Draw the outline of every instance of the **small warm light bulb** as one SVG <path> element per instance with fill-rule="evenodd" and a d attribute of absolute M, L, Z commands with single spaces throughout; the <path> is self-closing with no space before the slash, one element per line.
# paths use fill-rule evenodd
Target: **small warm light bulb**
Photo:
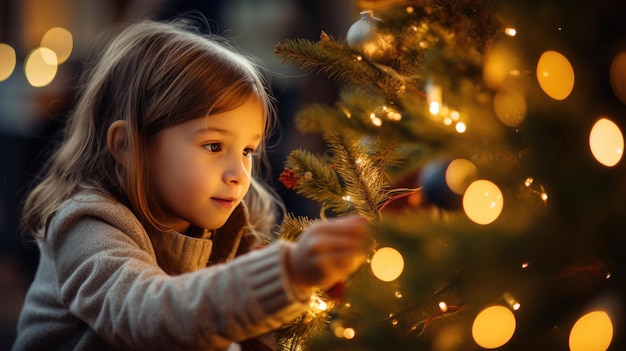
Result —
<path fill-rule="evenodd" d="M 534 180 L 534 178 L 530 177 L 526 178 L 526 179 L 524 183 L 526 187 L 528 187 L 533 184 Z"/>
<path fill-rule="evenodd" d="M 438 115 L 440 112 L 442 100 L 442 94 L 443 94 L 441 86 L 432 82 L 427 82 L 425 89 L 427 97 L 427 101 L 429 105 L 429 110 L 432 115 Z"/>
<path fill-rule="evenodd" d="M 461 122 L 457 122 L 455 126 L 455 130 L 459 133 L 461 133 L 461 134 L 465 132 L 467 128 L 465 123 Z"/>
<path fill-rule="evenodd" d="M 603 165 L 609 167 L 615 166 L 621 159 L 624 148 L 624 140 L 623 135 L 619 127 L 612 121 L 607 118 L 600 118 L 594 125 L 591 130 L 589 137 L 589 145 L 592 153 L 596 160 Z"/>
<path fill-rule="evenodd" d="M 515 317 L 510 309 L 503 306 L 493 306 L 483 309 L 476 317 L 472 326 L 472 335 L 475 342 L 480 346 L 487 349 L 494 349 L 502 346 L 508 342 L 514 334 L 516 327 L 516 322 Z"/>
<path fill-rule="evenodd" d="M 429 110 L 432 115 L 436 115 L 439 114 L 440 110 L 440 103 L 435 101 L 432 101 L 429 106 Z"/>
<path fill-rule="evenodd" d="M 613 336 L 613 324 L 608 314 L 603 311 L 595 311 L 587 314 L 578 319 L 571 330 L 569 338 L 569 345 L 570 351 L 604 351 L 608 349 L 611 343 Z"/>
<path fill-rule="evenodd" d="M 509 27 L 505 29 L 505 34 L 512 37 L 516 36 L 516 29 Z"/>
<path fill-rule="evenodd" d="M 352 339 L 356 336 L 356 332 L 355 329 L 351 328 L 345 328 L 343 332 L 343 337 L 349 340 Z"/>
<path fill-rule="evenodd" d="M 370 265 L 373 273 L 376 277 L 382 281 L 389 282 L 394 280 L 399 277 L 404 269 L 404 260 L 401 254 L 396 250 L 390 247 L 384 247 L 376 251 L 372 257 Z"/>
<path fill-rule="evenodd" d="M 35 87 L 41 87 L 46 86 L 51 83 L 57 73 L 58 67 L 56 53 L 49 48 L 39 47 L 30 52 L 25 61 L 24 69 L 28 82 Z"/>
<path fill-rule="evenodd" d="M 463 197 L 463 208 L 469 219 L 478 224 L 486 225 L 496 220 L 499 216 L 503 208 L 503 195 L 499 188 L 493 183 L 487 180 L 477 180 L 469 185 Z"/>
<path fill-rule="evenodd" d="M 5 80 L 10 77 L 16 66 L 16 53 L 14 49 L 9 44 L 0 43 L 0 82 Z"/>
<path fill-rule="evenodd" d="M 542 90 L 550 97 L 556 100 L 562 100 L 568 97 L 573 89 L 575 78 L 574 71 L 568 59 L 560 53 L 555 51 L 546 51 L 541 56 L 537 65 L 536 76 Z"/>
<path fill-rule="evenodd" d="M 509 306 L 509 307 L 515 311 L 519 310 L 521 306 L 521 304 L 515 299 L 511 293 L 507 292 L 503 294 L 503 297 L 504 299 Z"/>
<path fill-rule="evenodd" d="M 447 304 L 443 301 L 441 301 L 438 306 L 439 306 L 440 310 L 445 313 L 446 311 L 447 313 L 448 308 Z"/>
<path fill-rule="evenodd" d="M 328 307 L 326 302 L 322 299 L 319 297 L 315 295 L 314 294 L 311 298 L 310 305 L 311 309 L 317 312 L 321 312 L 326 311 Z"/>

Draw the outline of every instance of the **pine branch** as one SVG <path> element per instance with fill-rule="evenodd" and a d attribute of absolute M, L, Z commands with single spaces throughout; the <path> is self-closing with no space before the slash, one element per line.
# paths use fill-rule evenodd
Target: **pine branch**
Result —
<path fill-rule="evenodd" d="M 321 204 L 323 209 L 329 209 L 338 214 L 342 214 L 350 212 L 350 204 L 344 200 L 344 190 L 336 173 L 324 159 L 302 149 L 296 149 L 289 154 L 287 160 L 287 166 L 295 172 L 300 180 L 296 189 L 297 193 L 302 195 Z"/>
<path fill-rule="evenodd" d="M 288 213 L 283 220 L 278 235 L 279 238 L 284 240 L 293 241 L 293 242 L 297 241 L 301 233 L 305 231 L 312 222 L 312 220 L 308 218 L 304 217 L 296 217 L 289 213 Z"/>
<path fill-rule="evenodd" d="M 379 219 L 379 207 L 387 198 L 387 193 L 384 189 L 388 181 L 385 167 L 380 165 L 387 164 L 381 158 L 381 153 L 372 158 L 372 152 L 376 145 L 369 140 L 348 132 L 340 133 L 335 132 L 324 135 L 332 154 L 337 171 L 345 182 L 346 194 L 356 210 L 362 215 L 372 221 Z"/>
<path fill-rule="evenodd" d="M 331 38 L 319 42 L 315 42 L 305 39 L 299 38 L 297 39 L 287 39 L 284 43 L 276 45 L 274 49 L 275 53 L 283 58 L 283 63 L 288 64 L 294 64 L 309 72 L 318 73 L 325 73 L 329 78 L 341 83 L 364 84 L 372 84 L 376 80 L 371 78 L 377 74 L 374 69 L 366 65 L 359 65 L 355 58 L 358 54 L 351 49 L 342 41 L 337 41 Z"/>

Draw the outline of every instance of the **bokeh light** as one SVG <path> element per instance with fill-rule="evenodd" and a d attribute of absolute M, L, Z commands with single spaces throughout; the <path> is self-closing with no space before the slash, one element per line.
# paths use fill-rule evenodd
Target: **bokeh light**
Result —
<path fill-rule="evenodd" d="M 72 51 L 73 47 L 73 38 L 71 33 L 67 29 L 60 27 L 55 27 L 50 29 L 46 32 L 42 38 L 40 45 L 41 47 L 45 47 L 50 49 L 56 53 L 58 62 L 59 65 L 65 62 L 69 57 Z"/>
<path fill-rule="evenodd" d="M 496 220 L 500 214 L 503 208 L 503 196 L 501 190 L 493 183 L 487 180 L 477 180 L 469 185 L 463 196 L 463 208 L 469 219 L 478 224 L 486 225 Z"/>
<path fill-rule="evenodd" d="M 15 68 L 16 64 L 16 53 L 14 49 L 9 45 L 4 43 L 0 43 L 0 81 L 3 81 L 10 77 Z"/>
<path fill-rule="evenodd" d="M 589 136 L 589 145 L 592 153 L 596 160 L 603 165 L 609 167 L 615 166 L 621 159 L 624 148 L 624 140 L 623 135 L 619 127 L 613 122 L 607 118 L 600 118 L 594 125 L 591 130 Z"/>
<path fill-rule="evenodd" d="M 616 96 L 622 103 L 626 104 L 626 52 L 621 52 L 616 55 L 612 61 L 610 68 L 610 83 L 613 91 Z"/>
<path fill-rule="evenodd" d="M 602 311 L 595 311 L 587 314 L 578 319 L 572 328 L 569 338 L 569 345 L 570 351 L 604 351 L 608 349 L 611 343 L 613 336 L 613 325 L 610 318 L 606 312 Z"/>
<path fill-rule="evenodd" d="M 39 47 L 29 53 L 25 61 L 25 72 L 28 82 L 35 87 L 42 87 L 50 84 L 56 75 L 58 68 L 57 58 L 55 52 L 48 48 L 43 47 Z"/>
<path fill-rule="evenodd" d="M 524 121 L 527 110 L 527 105 L 524 96 L 516 90 L 511 88 L 500 88 L 494 97 L 493 102 L 494 111 L 498 119 L 504 124 L 511 127 L 517 127 Z"/>
<path fill-rule="evenodd" d="M 377 250 L 371 259 L 371 268 L 374 276 L 382 281 L 389 282 L 394 280 L 399 277 L 404 269 L 404 260 L 401 254 L 396 250 L 390 247 L 385 247 Z"/>
<path fill-rule="evenodd" d="M 560 53 L 555 51 L 546 51 L 541 56 L 538 62 L 536 74 L 538 81 L 543 91 L 550 97 L 556 100 L 562 100 L 568 97 L 573 89 L 575 78 L 574 71 L 568 59 Z"/>
<path fill-rule="evenodd" d="M 472 327 L 472 336 L 475 342 L 480 346 L 487 349 L 492 349 L 500 347 L 507 343 L 513 335 L 516 329 L 516 320 L 511 310 L 503 306 L 489 306 L 478 313 L 474 321 Z"/>
<path fill-rule="evenodd" d="M 471 162 L 464 159 L 455 159 L 450 163 L 446 169 L 445 177 L 446 183 L 450 190 L 459 195 L 462 195 L 470 184 L 475 180 L 478 174 L 478 168 Z"/>
<path fill-rule="evenodd" d="M 486 54 L 483 69 L 483 80 L 489 88 L 496 90 L 500 88 L 503 84 L 519 70 L 519 65 L 516 52 L 513 48 L 502 44 L 496 46 Z"/>

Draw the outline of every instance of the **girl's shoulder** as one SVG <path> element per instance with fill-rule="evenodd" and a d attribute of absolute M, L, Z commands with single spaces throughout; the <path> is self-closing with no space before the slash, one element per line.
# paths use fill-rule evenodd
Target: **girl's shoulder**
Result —
<path fill-rule="evenodd" d="M 61 234 L 68 231 L 80 222 L 87 220 L 94 220 L 106 223 L 132 236 L 149 239 L 141 223 L 128 207 L 113 199 L 97 193 L 89 192 L 82 192 L 63 202 L 59 207 L 48 226 L 46 236 Z"/>

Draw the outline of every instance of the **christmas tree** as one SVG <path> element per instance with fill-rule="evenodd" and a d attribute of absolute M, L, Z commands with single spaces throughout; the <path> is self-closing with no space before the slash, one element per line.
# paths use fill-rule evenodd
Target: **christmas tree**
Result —
<path fill-rule="evenodd" d="M 300 149 L 290 152 L 280 179 L 283 185 L 321 204 L 320 218 L 358 212 L 371 222 L 374 242 L 367 263 L 344 283 L 317 295 L 308 314 L 278 332 L 282 350 L 568 350 L 623 350 L 626 292 L 623 250 L 626 246 L 626 173 L 621 159 L 624 145 L 622 133 L 626 99 L 626 44 L 623 18 L 626 6 L 609 1 L 589 2 L 457 0 L 375 0 L 357 2 L 360 16 L 345 34 L 322 33 L 319 40 L 287 39 L 274 50 L 286 62 L 337 81 L 342 89 L 334 106 L 318 104 L 303 108 L 295 118 L 301 131 L 321 134 L 328 147 L 323 155 Z M 313 219 L 287 215 L 279 235 L 294 241 Z"/>

